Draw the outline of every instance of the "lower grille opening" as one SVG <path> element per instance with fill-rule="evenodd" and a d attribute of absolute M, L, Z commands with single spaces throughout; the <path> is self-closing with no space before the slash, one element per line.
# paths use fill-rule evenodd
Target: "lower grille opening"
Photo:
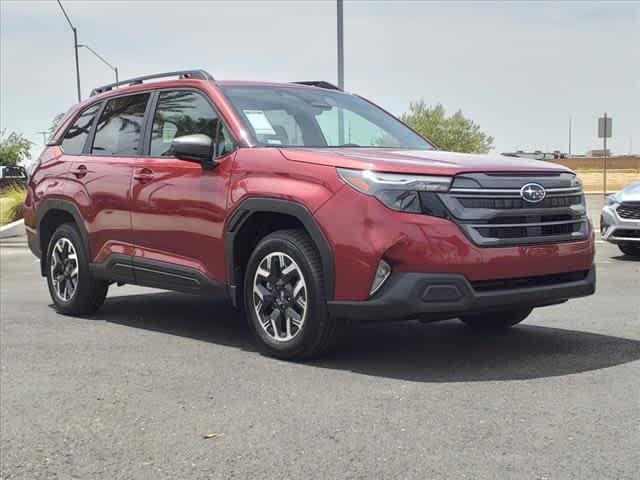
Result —
<path fill-rule="evenodd" d="M 640 230 L 622 229 L 617 229 L 613 232 L 612 236 L 615 237 L 636 238 L 640 238 Z"/>
<path fill-rule="evenodd" d="M 514 289 L 568 283 L 583 280 L 587 277 L 589 270 L 575 272 L 537 276 L 513 278 L 509 279 L 487 280 L 471 282 L 471 285 L 474 290 L 479 292 Z"/>

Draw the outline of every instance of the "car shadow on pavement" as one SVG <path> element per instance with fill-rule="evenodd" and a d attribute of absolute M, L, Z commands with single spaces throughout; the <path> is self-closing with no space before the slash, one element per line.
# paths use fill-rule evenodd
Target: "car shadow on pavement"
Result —
<path fill-rule="evenodd" d="M 354 326 L 344 345 L 321 359 L 304 363 L 310 367 L 329 368 L 388 378 L 427 382 L 459 382 L 531 379 L 566 375 L 606 368 L 640 359 L 640 341 L 630 339 L 570 330 L 523 324 L 503 333 L 483 334 L 473 332 L 459 322 L 455 320 L 428 324 L 416 322 L 382 323 Z M 254 341 L 246 323 L 228 304 L 198 297 L 173 293 L 153 293 L 141 295 L 110 297 L 94 318 L 127 326 L 162 332 L 256 352 Z"/>
<path fill-rule="evenodd" d="M 252 351 L 256 351 L 251 333 L 247 324 L 240 315 L 228 302 L 212 300 L 199 296 L 170 292 L 159 292 L 146 294 L 108 297 L 104 304 L 92 318 L 122 325 L 170 334 L 223 345 L 238 347 Z"/>
<path fill-rule="evenodd" d="M 629 255 L 619 255 L 611 258 L 614 260 L 630 262 L 640 262 L 640 257 L 636 257 Z"/>
<path fill-rule="evenodd" d="M 425 324 L 414 322 L 402 324 L 371 325 L 356 331 L 357 338 L 352 340 L 347 348 L 337 351 L 334 355 L 315 363 L 326 367 L 344 369 L 366 374 L 407 380 L 429 382 L 458 382 L 516 380 L 560 376 L 601 369 L 640 359 L 640 341 L 573 330 L 530 325 L 525 322 L 505 332 L 495 333 L 475 333 L 457 320 L 437 323 Z"/>

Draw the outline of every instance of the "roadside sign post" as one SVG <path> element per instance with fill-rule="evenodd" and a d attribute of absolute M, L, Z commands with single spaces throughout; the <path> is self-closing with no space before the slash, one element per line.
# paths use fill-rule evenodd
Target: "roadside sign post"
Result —
<path fill-rule="evenodd" d="M 610 138 L 612 134 L 612 119 L 608 117 L 606 111 L 603 117 L 598 118 L 598 137 L 603 139 L 603 193 L 606 198 L 607 195 L 607 138 Z"/>

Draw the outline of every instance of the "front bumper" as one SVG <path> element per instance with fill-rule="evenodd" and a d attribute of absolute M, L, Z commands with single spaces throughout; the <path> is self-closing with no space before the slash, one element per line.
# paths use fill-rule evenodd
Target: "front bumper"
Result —
<path fill-rule="evenodd" d="M 360 301 L 328 301 L 329 312 L 336 317 L 371 321 L 382 320 L 402 320 L 419 318 L 426 320 L 439 320 L 458 317 L 465 314 L 545 306 L 564 302 L 571 298 L 591 295 L 595 292 L 596 272 L 594 264 L 590 270 L 562 274 L 527 277 L 494 281 L 469 282 L 463 275 L 394 272 L 381 289 L 370 300 Z"/>
<path fill-rule="evenodd" d="M 360 193 L 346 186 L 314 213 L 333 249 L 335 269 L 335 290 L 333 300 L 347 303 L 368 301 L 370 290 L 378 264 L 382 258 L 390 264 L 395 274 L 415 273 L 420 274 L 432 273 L 452 275 L 465 278 L 470 283 L 562 274 L 567 272 L 588 271 L 592 266 L 595 251 L 591 227 L 586 239 L 573 242 L 538 244 L 527 244 L 497 247 L 482 247 L 474 244 L 461 229 L 459 225 L 447 219 L 421 214 L 402 213 L 390 210 L 378 200 Z"/>
<path fill-rule="evenodd" d="M 615 206 L 605 206 L 602 211 L 601 218 L 601 236 L 603 240 L 613 243 L 625 243 L 636 242 L 640 243 L 640 220 L 636 220 L 624 219 L 619 216 L 617 212 L 617 205 Z"/>

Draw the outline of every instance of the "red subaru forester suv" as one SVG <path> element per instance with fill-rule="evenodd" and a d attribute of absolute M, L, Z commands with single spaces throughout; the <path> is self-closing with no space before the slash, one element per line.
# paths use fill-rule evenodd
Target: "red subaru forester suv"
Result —
<path fill-rule="evenodd" d="M 245 314 L 263 349 L 280 358 L 304 358 L 320 354 L 335 342 L 349 319 L 370 320 L 419 319 L 425 321 L 458 318 L 475 329 L 502 329 L 522 321 L 533 309 L 592 294 L 595 290 L 594 241 L 580 181 L 570 170 L 555 164 L 513 158 L 443 152 L 388 113 L 359 96 L 346 93 L 325 81 L 282 84 L 214 80 L 208 73 L 200 70 L 151 75 L 97 88 L 89 99 L 70 111 L 48 143 L 29 182 L 24 214 L 30 247 L 39 258 L 55 307 L 64 314 L 88 315 L 101 306 L 111 283 L 128 283 L 227 298 Z"/>

